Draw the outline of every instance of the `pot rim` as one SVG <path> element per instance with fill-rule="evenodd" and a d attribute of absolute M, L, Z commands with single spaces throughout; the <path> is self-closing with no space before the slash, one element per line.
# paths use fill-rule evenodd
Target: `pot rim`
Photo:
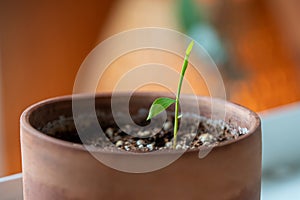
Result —
<path fill-rule="evenodd" d="M 25 109 L 21 115 L 20 119 L 20 123 L 21 129 L 25 129 L 27 133 L 44 141 L 60 146 L 80 151 L 88 151 L 83 144 L 74 143 L 49 136 L 38 130 L 31 125 L 29 121 L 29 118 L 33 111 L 37 110 L 46 105 L 48 105 L 54 102 L 71 101 L 73 97 L 78 98 L 96 97 L 98 98 L 111 96 L 112 92 L 104 92 L 102 93 L 92 94 L 86 93 L 82 94 L 78 94 L 59 96 L 47 99 L 37 102 Z M 232 106 L 237 108 L 243 111 L 243 112 L 247 112 L 255 118 L 255 124 L 250 128 L 248 133 L 240 136 L 236 139 L 224 141 L 212 146 L 202 146 L 198 148 L 193 149 L 183 150 L 170 149 L 153 151 L 153 152 L 138 153 L 130 151 L 121 150 L 115 151 L 104 149 L 99 148 L 95 148 L 95 150 L 88 150 L 96 153 L 119 154 L 143 155 L 157 153 L 157 152 L 169 154 L 172 153 L 179 153 L 183 151 L 186 153 L 189 152 L 193 152 L 204 151 L 208 149 L 216 148 L 229 145 L 235 143 L 248 137 L 252 135 L 261 126 L 261 121 L 258 115 L 253 111 L 241 105 L 235 103 L 220 99 L 216 98 L 212 98 L 208 96 L 202 96 L 196 95 L 197 99 L 201 99 L 207 101 L 213 99 L 214 101 L 225 102 L 225 107 Z M 160 92 L 137 92 L 133 94 L 136 96 L 170 96 L 170 93 Z M 130 92 L 118 92 L 114 95 L 122 96 L 130 94 Z M 194 95 L 186 94 L 182 94 L 181 97 L 188 98 L 194 97 Z"/>

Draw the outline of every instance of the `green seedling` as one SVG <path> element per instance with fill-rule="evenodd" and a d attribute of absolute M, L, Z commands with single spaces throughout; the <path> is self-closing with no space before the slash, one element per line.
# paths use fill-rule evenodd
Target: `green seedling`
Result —
<path fill-rule="evenodd" d="M 182 84 L 183 80 L 188 64 L 188 60 L 195 41 L 191 41 L 186 50 L 186 53 L 182 67 L 179 81 L 177 91 L 176 98 L 175 100 L 170 98 L 164 97 L 162 97 L 155 99 L 150 108 L 147 120 L 149 120 L 156 116 L 165 110 L 170 106 L 175 103 L 175 113 L 174 120 L 173 139 L 173 148 L 177 147 L 176 146 L 177 139 L 178 123 L 178 119 L 182 116 L 179 116 L 179 102 Z"/>

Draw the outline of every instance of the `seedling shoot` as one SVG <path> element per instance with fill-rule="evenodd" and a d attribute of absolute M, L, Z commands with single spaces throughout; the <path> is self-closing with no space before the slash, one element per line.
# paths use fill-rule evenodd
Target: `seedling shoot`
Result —
<path fill-rule="evenodd" d="M 184 60 L 182 67 L 179 81 L 177 89 L 176 99 L 175 100 L 171 98 L 163 97 L 158 98 L 154 100 L 150 108 L 147 120 L 149 120 L 156 116 L 165 110 L 170 106 L 175 103 L 174 123 L 173 134 L 173 148 L 177 147 L 176 146 L 177 141 L 178 121 L 180 117 L 179 114 L 179 102 L 182 84 L 185 73 L 188 66 L 188 60 L 195 41 L 191 41 L 186 50 L 186 52 Z"/>

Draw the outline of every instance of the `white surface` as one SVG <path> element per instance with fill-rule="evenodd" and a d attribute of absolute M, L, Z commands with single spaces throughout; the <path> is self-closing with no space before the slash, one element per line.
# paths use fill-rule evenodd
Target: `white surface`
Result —
<path fill-rule="evenodd" d="M 295 103 L 271 110 L 269 110 L 260 114 L 262 120 L 263 142 L 263 171 L 262 194 L 262 200 L 300 200 L 300 103 Z"/>
<path fill-rule="evenodd" d="M 14 174 L 16 175 L 9 176 L 2 178 L 0 178 L 0 199 L 3 200 L 21 200 L 23 199 L 22 190 L 22 174 Z"/>
<path fill-rule="evenodd" d="M 276 175 L 276 172 L 270 176 L 268 176 L 264 175 L 262 185 L 262 199 L 260 200 L 299 200 L 300 198 L 300 172 L 299 167 L 297 171 L 283 170 L 281 168 L 279 174 Z"/>
<path fill-rule="evenodd" d="M 300 103 L 296 103 L 270 110 L 260 114 L 262 120 L 263 140 L 263 169 L 273 168 L 273 167 L 281 165 L 285 165 L 288 163 L 292 164 L 300 161 Z"/>

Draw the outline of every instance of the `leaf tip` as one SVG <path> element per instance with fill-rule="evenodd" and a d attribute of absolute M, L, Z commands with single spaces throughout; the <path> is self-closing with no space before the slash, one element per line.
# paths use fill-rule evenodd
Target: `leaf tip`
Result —
<path fill-rule="evenodd" d="M 194 43 L 193 39 L 188 46 L 188 48 L 186 50 L 186 56 L 189 56 L 193 47 Z"/>
<path fill-rule="evenodd" d="M 147 117 L 146 121 L 150 120 L 151 119 L 150 112 L 149 115 Z"/>

